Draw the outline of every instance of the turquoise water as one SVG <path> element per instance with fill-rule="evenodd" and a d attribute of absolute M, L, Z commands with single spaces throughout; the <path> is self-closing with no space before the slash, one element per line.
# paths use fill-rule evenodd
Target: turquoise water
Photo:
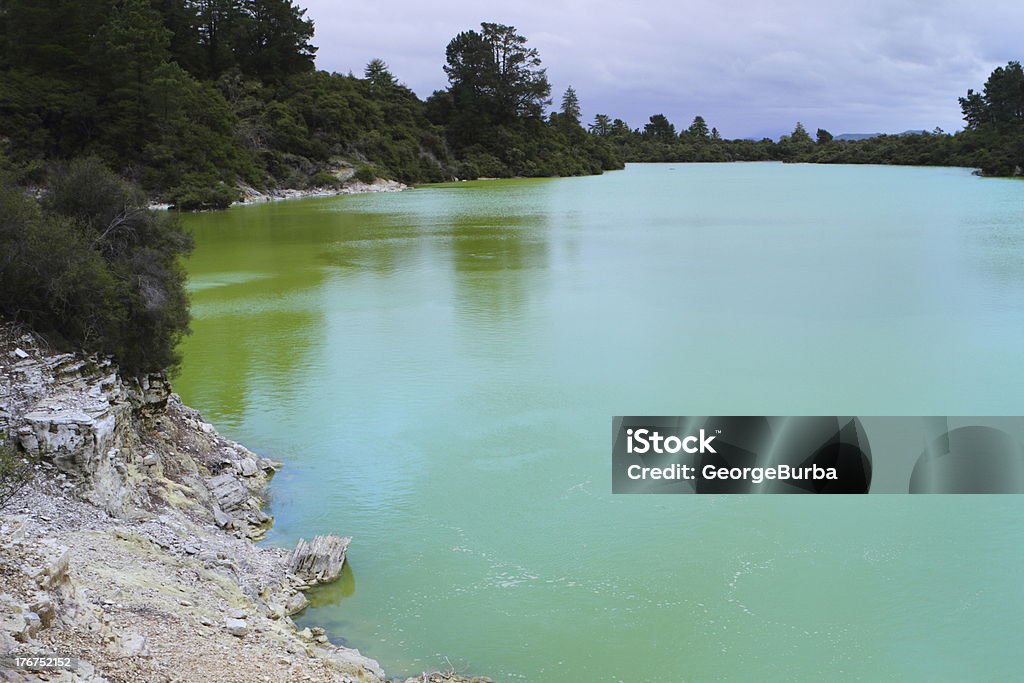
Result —
<path fill-rule="evenodd" d="M 599 177 L 465 183 L 387 194 L 283 202 L 186 217 L 198 246 L 189 264 L 195 321 L 176 388 L 226 434 L 287 463 L 272 485 L 273 544 L 333 531 L 354 536 L 344 580 L 319 592 L 301 621 L 326 625 L 332 637 L 379 659 L 392 676 L 450 666 L 507 681 L 661 681 L 719 679 L 1009 679 L 1020 677 L 1024 501 L 1017 497 L 878 496 L 866 498 L 611 496 L 609 431 L 613 414 L 1018 415 L 1024 413 L 1024 181 L 974 178 L 967 169 L 736 164 L 637 165 Z"/>

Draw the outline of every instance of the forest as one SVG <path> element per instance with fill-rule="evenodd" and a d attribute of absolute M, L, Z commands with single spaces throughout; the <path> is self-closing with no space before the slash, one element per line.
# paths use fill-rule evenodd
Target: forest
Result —
<path fill-rule="evenodd" d="M 971 90 L 959 99 L 966 125 L 963 131 L 889 135 L 858 141 L 838 140 L 821 128 L 812 136 L 801 123 L 779 140 L 726 140 L 700 115 L 680 131 L 664 114 L 656 114 L 640 129 L 601 113 L 584 126 L 579 95 L 571 87 L 555 99 L 540 54 L 515 27 L 489 22 L 454 35 L 439 59 L 449 85 L 421 101 L 380 59 L 373 59 L 359 76 L 316 70 L 313 22 L 290 0 L 0 0 L 0 318 L 29 325 L 59 347 L 112 354 L 127 372 L 142 373 L 174 367 L 176 342 L 187 332 L 189 316 L 181 259 L 192 245 L 172 213 L 146 210 L 152 200 L 166 201 L 179 210 L 223 208 L 239 198 L 243 185 L 259 189 L 324 187 L 339 183 L 338 166 L 354 166 L 357 179 L 391 178 L 411 184 L 488 177 L 583 175 L 621 168 L 625 162 L 683 162 L 774 161 L 822 163 L 949 165 L 973 167 L 988 175 L 1020 175 L 1024 166 L 1024 72 L 1017 61 L 995 69 L 979 92 Z"/>
<path fill-rule="evenodd" d="M 318 186 L 338 181 L 328 172 L 342 161 L 356 164 L 361 180 L 377 176 L 418 183 L 485 176 L 545 176 L 591 174 L 623 165 L 609 142 L 585 133 L 573 92 L 566 93 L 562 111 L 547 115 L 552 91 L 539 55 L 513 27 L 491 23 L 455 35 L 444 54 L 450 87 L 422 101 L 396 78 L 381 59 L 371 61 L 360 76 L 317 71 L 314 66 L 313 23 L 290 0 L 78 0 L 74 2 L 5 0 L 0 3 L 0 124 L 4 153 L 23 184 L 41 184 L 50 162 L 88 156 L 98 158 L 151 195 L 183 209 L 222 208 L 237 198 L 239 182 L 258 188 Z"/>
<path fill-rule="evenodd" d="M 330 73 L 315 69 L 314 24 L 292 0 L 0 0 L 0 153 L 10 175 L 24 185 L 43 185 L 51 163 L 93 156 L 153 197 L 182 209 L 221 208 L 238 198 L 240 183 L 260 189 L 321 186 L 339 182 L 330 172 L 342 164 L 357 166 L 359 179 L 386 177 L 412 184 L 482 177 L 581 175 L 621 168 L 624 162 L 783 161 L 787 162 L 952 165 L 975 167 L 990 175 L 1014 175 L 1024 164 L 1024 74 L 1018 61 L 996 69 L 981 90 L 960 98 L 966 124 L 964 131 L 882 136 L 862 141 L 841 141 L 819 128 L 813 137 L 801 123 L 779 140 L 726 140 L 699 115 L 680 131 L 661 113 L 637 130 L 602 113 L 583 126 L 578 93 L 570 87 L 555 100 L 539 53 L 514 27 L 490 22 L 454 36 L 444 50 L 442 65 L 450 86 L 421 100 L 395 76 L 381 58 L 369 62 L 361 75 Z"/>

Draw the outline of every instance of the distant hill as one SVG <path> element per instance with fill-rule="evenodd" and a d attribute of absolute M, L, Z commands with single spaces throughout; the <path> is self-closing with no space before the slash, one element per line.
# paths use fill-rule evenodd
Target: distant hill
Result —
<path fill-rule="evenodd" d="M 887 134 L 881 133 L 846 133 L 835 136 L 834 140 L 845 141 L 856 141 L 869 139 L 882 136 Z M 908 130 L 901 133 L 895 134 L 899 136 L 920 135 L 929 132 L 925 130 Z"/>

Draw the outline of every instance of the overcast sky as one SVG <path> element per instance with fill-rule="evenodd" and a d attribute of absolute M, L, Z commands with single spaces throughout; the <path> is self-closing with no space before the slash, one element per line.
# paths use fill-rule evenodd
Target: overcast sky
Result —
<path fill-rule="evenodd" d="M 994 0 L 983 3 L 907 0 L 856 0 L 847 3 L 822 0 L 651 0 L 643 4 L 609 0 L 526 0 L 503 4 L 464 0 L 341 2 L 334 0 L 297 0 L 315 22 L 318 68 L 361 75 L 363 67 L 373 57 L 382 57 L 399 79 L 423 97 L 448 84 L 442 70 L 445 46 L 455 34 L 486 21 L 515 25 L 541 53 L 557 101 L 567 84 L 576 87 L 587 120 L 600 111 L 639 127 L 653 113 L 663 113 L 679 127 L 700 113 L 726 137 L 779 136 L 801 120 L 811 132 L 821 126 L 836 134 L 851 132 L 895 132 L 939 126 L 950 132 L 962 127 L 957 97 L 971 87 L 978 89 L 994 67 L 1024 58 L 1024 1 Z"/>

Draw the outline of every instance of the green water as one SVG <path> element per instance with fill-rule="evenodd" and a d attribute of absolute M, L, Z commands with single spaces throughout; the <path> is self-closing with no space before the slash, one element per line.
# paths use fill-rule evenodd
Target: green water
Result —
<path fill-rule="evenodd" d="M 316 607 L 301 617 L 381 661 L 392 676 L 451 665 L 501 680 L 630 682 L 723 679 L 1019 679 L 1024 625 L 1024 498 L 874 496 L 869 498 L 624 496 L 610 495 L 610 417 L 619 414 L 971 415 L 1024 413 L 1024 181 L 975 178 L 964 169 L 737 164 L 733 165 L 637 165 L 601 177 L 468 183 L 389 194 L 284 202 L 187 217 L 198 244 L 190 265 L 194 320 L 176 389 L 226 434 L 287 463 L 272 485 L 273 544 L 332 531 L 353 535 L 350 575 L 313 597 Z"/>

